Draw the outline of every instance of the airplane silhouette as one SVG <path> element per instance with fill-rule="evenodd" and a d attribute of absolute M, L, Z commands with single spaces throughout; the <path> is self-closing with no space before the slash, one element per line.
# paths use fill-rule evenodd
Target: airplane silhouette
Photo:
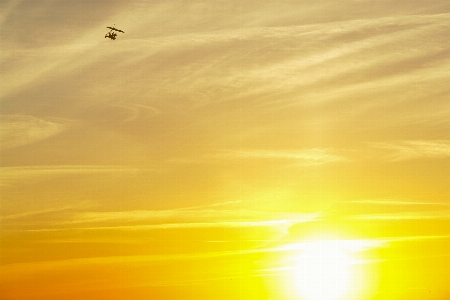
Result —
<path fill-rule="evenodd" d="M 121 30 L 114 27 L 111 27 L 107 26 L 109 27 L 105 27 L 111 30 L 105 35 L 105 38 L 110 38 L 111 40 L 115 40 L 117 36 L 116 30 L 118 32 L 124 33 L 125 32 Z"/>

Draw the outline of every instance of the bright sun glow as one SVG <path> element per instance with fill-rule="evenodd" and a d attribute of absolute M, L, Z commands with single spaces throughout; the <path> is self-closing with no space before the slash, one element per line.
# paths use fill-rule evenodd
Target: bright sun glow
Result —
<path fill-rule="evenodd" d="M 309 243 L 297 258 L 294 267 L 294 279 L 296 288 L 303 298 L 310 300 L 335 300 L 342 299 L 349 288 L 351 276 L 351 265 L 352 261 L 350 256 L 340 243 L 331 241 L 319 241 Z"/>

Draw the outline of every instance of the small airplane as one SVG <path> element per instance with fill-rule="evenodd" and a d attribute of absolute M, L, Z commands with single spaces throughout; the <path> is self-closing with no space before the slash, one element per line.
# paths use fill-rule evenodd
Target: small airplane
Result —
<path fill-rule="evenodd" d="M 105 27 L 111 30 L 105 35 L 105 38 L 110 38 L 111 40 L 115 40 L 117 36 L 116 30 L 117 32 L 121 32 L 123 33 L 125 32 L 121 30 L 114 27 L 111 27 L 107 26 L 109 27 Z"/>

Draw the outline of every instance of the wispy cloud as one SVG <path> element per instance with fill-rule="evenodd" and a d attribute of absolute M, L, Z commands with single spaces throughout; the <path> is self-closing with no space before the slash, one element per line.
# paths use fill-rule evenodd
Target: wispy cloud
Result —
<path fill-rule="evenodd" d="M 0 216 L 0 221 L 3 221 L 13 219 L 20 219 L 37 216 L 38 215 L 42 215 L 52 213 L 60 213 L 64 211 L 67 211 L 74 208 L 73 206 L 63 206 L 65 207 L 53 208 L 49 208 L 37 211 L 31 211 L 14 214 L 2 216 Z"/>
<path fill-rule="evenodd" d="M 308 221 L 315 218 L 318 214 L 288 213 L 276 213 L 252 210 L 202 209 L 176 209 L 172 210 L 134 211 L 98 212 L 87 212 L 75 214 L 72 220 L 64 223 L 71 224 L 107 224 L 114 225 L 126 223 L 142 224 L 144 221 L 149 227 L 160 228 L 191 227 L 222 227 L 260 226 L 283 225 L 287 225 L 298 222 Z"/>
<path fill-rule="evenodd" d="M 240 208 L 241 201 L 226 201 L 197 206 L 184 207 L 175 209 L 157 210 L 100 211 L 85 211 L 90 208 L 85 203 L 81 202 L 74 206 L 57 207 L 34 211 L 29 211 L 2 216 L 1 220 L 5 221 L 4 226 L 8 228 L 8 221 L 14 222 L 22 219 L 31 222 L 31 231 L 76 229 L 97 230 L 109 229 L 126 230 L 139 230 L 183 228 L 258 227 L 278 227 L 287 229 L 290 225 L 313 220 L 320 214 L 316 213 L 276 212 Z M 63 170 L 67 172 L 100 172 L 117 172 L 117 169 L 99 168 L 84 168 L 78 167 L 71 171 L 69 167 Z M 53 220 L 50 227 L 35 216 L 44 215 Z M 61 174 L 60 168 L 46 170 L 52 174 Z M 38 170 L 35 175 L 43 175 L 43 170 Z"/>
<path fill-rule="evenodd" d="M 434 211 L 409 212 L 404 212 L 381 214 L 383 213 L 377 214 L 365 214 L 350 216 L 349 219 L 360 220 L 402 220 L 431 220 L 450 219 L 450 210 L 438 210 Z"/>
<path fill-rule="evenodd" d="M 66 127 L 66 122 L 46 120 L 30 116 L 18 115 L 2 115 L 0 118 L 0 135 L 1 147 L 4 149 L 25 145 L 45 139 L 55 135 L 63 131 Z"/>
<path fill-rule="evenodd" d="M 88 225 L 85 227 L 81 227 L 73 226 L 74 223 L 63 222 L 55 225 L 63 226 L 71 225 L 71 227 L 45 228 L 36 228 L 41 225 L 36 225 L 31 229 L 22 229 L 19 231 L 28 232 L 60 232 L 77 230 L 78 231 L 115 231 L 119 232 L 122 231 L 126 232 L 141 231 L 168 229 L 190 229 L 197 230 L 195 229 L 234 228 L 270 227 L 272 228 L 276 228 L 284 232 L 286 228 L 295 223 L 304 222 L 308 221 L 308 219 L 298 219 L 294 220 L 277 220 L 255 221 L 221 221 L 199 222 L 190 222 L 186 223 L 180 222 L 158 224 L 138 225 L 116 225 L 102 226 Z M 205 242 L 220 242 L 215 240 L 205 240 Z M 66 242 L 69 240 L 60 240 L 59 242 Z M 134 240 L 133 243 L 139 243 L 139 241 Z M 99 240 L 100 243 L 105 240 Z M 91 240 L 87 238 L 88 241 L 91 242 Z M 9 218 L 6 216 L 5 220 Z M 76 240 L 78 243 L 80 240 Z"/>
<path fill-rule="evenodd" d="M 405 201 L 393 199 L 368 199 L 364 200 L 360 200 L 348 201 L 344 203 L 363 204 L 371 205 L 392 206 L 450 206 L 450 203 L 427 202 Z"/>
<path fill-rule="evenodd" d="M 296 243 L 287 244 L 272 248 L 271 251 L 294 251 L 308 249 L 312 247 L 317 248 L 337 248 L 349 250 L 356 252 L 360 252 L 372 248 L 380 247 L 385 241 L 377 239 L 365 239 L 367 240 L 359 239 L 330 239 L 326 240 L 315 240 L 307 241 Z"/>
<path fill-rule="evenodd" d="M 88 174 L 96 174 L 107 173 L 111 174 L 124 173 L 135 173 L 144 170 L 132 167 L 108 165 L 57 165 L 55 166 L 35 166 L 13 167 L 4 167 L 0 168 L 1 172 L 0 173 L 1 185 L 7 185 L 26 180 L 40 179 L 52 176 L 54 177 L 67 175 Z"/>
<path fill-rule="evenodd" d="M 127 114 L 123 121 L 131 122 L 138 121 L 141 116 L 155 116 L 169 107 L 191 108 L 226 102 L 249 96 L 253 109 L 256 104 L 273 105 L 282 103 L 277 109 L 293 106 L 304 106 L 327 103 L 333 100 L 361 98 L 378 93 L 381 87 L 396 94 L 396 101 L 376 101 L 354 101 L 342 106 L 343 111 L 350 107 L 353 113 L 375 108 L 391 106 L 402 101 L 408 101 L 408 96 L 397 92 L 414 82 L 442 82 L 438 89 L 443 89 L 446 81 L 448 64 L 442 39 L 447 31 L 449 14 L 387 17 L 291 26 L 263 26 L 265 20 L 260 20 L 261 26 L 236 26 L 218 28 L 214 30 L 168 31 L 163 35 L 153 32 L 154 36 L 148 33 L 149 24 L 143 21 L 135 21 L 139 15 L 165 13 L 174 9 L 181 14 L 173 3 L 154 7 L 150 10 L 125 13 L 130 31 L 125 34 L 133 36 L 111 46 L 97 36 L 105 28 L 90 29 L 72 41 L 49 47 L 21 50 L 13 49 L 5 55 L 4 95 L 25 90 L 33 83 L 40 80 L 40 84 L 60 82 L 61 78 L 68 79 L 66 88 L 79 97 L 74 101 L 87 100 L 89 104 L 110 105 L 125 110 Z M 89 72 L 84 89 L 71 88 L 70 78 L 84 72 Z M 427 119 L 436 118 L 435 109 L 434 114 L 421 112 Z M 336 113 L 338 119 L 347 115 Z M 156 98 L 165 98 L 164 103 Z M 445 119 L 447 112 L 439 118 Z M 128 101 L 122 101 L 125 94 Z M 247 104 L 240 102 L 244 109 Z M 431 61 L 424 66 L 424 61 Z M 386 77 L 385 70 L 390 70 Z"/>
<path fill-rule="evenodd" d="M 264 159 L 287 160 L 292 161 L 300 165 L 309 166 L 320 165 L 328 163 L 348 161 L 349 159 L 343 156 L 337 154 L 331 149 L 314 148 L 310 149 L 290 150 L 247 150 L 229 151 L 225 151 L 217 155 L 222 158 L 235 159 Z"/>
<path fill-rule="evenodd" d="M 376 149 L 382 151 L 381 155 L 385 157 L 387 160 L 394 161 L 400 161 L 416 159 L 427 158 L 441 158 L 450 157 L 450 140 L 405 140 L 403 141 L 390 142 L 378 143 L 372 143 L 371 146 Z"/>
<path fill-rule="evenodd" d="M 426 70 L 413 68 L 428 55 L 433 54 L 438 59 L 437 50 L 426 43 L 417 44 L 417 36 L 428 38 L 444 33 L 448 15 L 426 16 L 404 17 L 338 22 L 331 24 L 316 24 L 312 26 L 298 26 L 271 28 L 264 27 L 241 30 L 187 38 L 182 36 L 179 40 L 179 46 L 188 41 L 202 41 L 207 44 L 224 44 L 225 53 L 221 52 L 227 64 L 222 63 L 219 55 L 212 58 L 212 67 L 198 62 L 186 69 L 187 73 L 194 67 L 198 67 L 195 77 L 186 73 L 182 78 L 189 78 L 190 87 L 197 91 L 203 91 L 212 85 L 234 90 L 241 96 L 262 97 L 267 105 L 270 95 L 276 96 L 281 93 L 284 97 L 275 97 L 277 102 L 281 101 L 288 105 L 300 105 L 323 102 L 333 99 L 339 99 L 365 91 L 371 94 L 376 87 L 385 86 L 393 89 L 418 80 L 431 79 L 437 76 L 446 77 L 445 68 L 436 67 Z M 391 72 L 388 77 L 381 71 L 384 67 L 398 65 L 396 72 Z M 196 77 L 203 74 L 216 74 L 207 82 Z M 331 85 L 326 89 L 317 90 L 316 85 L 319 81 Z M 240 53 L 233 54 L 231 44 L 239 43 Z M 267 47 L 253 47 L 271 41 Z M 213 66 L 221 66 L 220 72 L 214 71 Z M 416 50 L 405 51 L 406 46 Z M 303 101 L 299 101 L 300 88 Z M 267 58 L 263 65 L 259 60 Z M 234 66 L 240 65 L 239 73 Z M 445 60 L 445 56 L 441 55 L 440 59 Z M 342 83 L 333 85 L 333 81 Z M 305 43 L 309 47 L 302 47 Z M 385 50 L 388 45 L 390 51 Z"/>
<path fill-rule="evenodd" d="M 414 201 L 402 199 L 391 199 L 382 198 L 378 199 L 367 199 L 339 202 L 335 206 L 337 212 L 343 212 L 346 218 L 353 220 L 378 220 L 382 221 L 409 220 L 441 220 L 450 219 L 450 204 L 444 201 L 443 202 L 423 201 Z"/>

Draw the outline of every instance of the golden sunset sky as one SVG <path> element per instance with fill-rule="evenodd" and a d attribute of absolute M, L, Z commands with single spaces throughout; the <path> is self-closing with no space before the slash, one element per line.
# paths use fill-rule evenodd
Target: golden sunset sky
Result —
<path fill-rule="evenodd" d="M 0 111 L 1 115 L 0 190 L 0 299 L 84 299 L 337 300 L 450 300 L 450 2 L 445 0 L 346 0 L 248 1 L 244 0 L 90 1 L 32 0 L 28 1 L 0 1 Z M 123 30 L 114 41 L 104 37 L 111 25 Z"/>

